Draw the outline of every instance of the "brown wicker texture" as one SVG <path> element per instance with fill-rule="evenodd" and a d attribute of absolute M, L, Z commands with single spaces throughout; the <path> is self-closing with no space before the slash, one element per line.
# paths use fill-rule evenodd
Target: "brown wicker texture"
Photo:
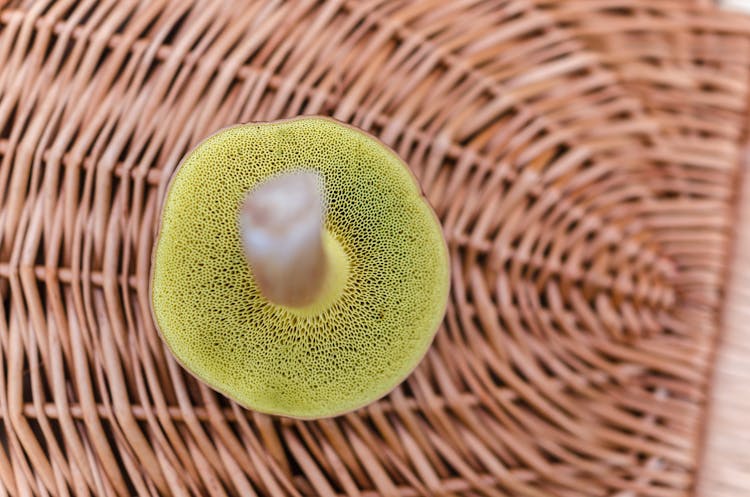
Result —
<path fill-rule="evenodd" d="M 747 171 L 750 166 L 750 149 L 746 149 L 745 156 L 742 202 L 739 210 L 741 223 L 738 227 L 738 241 L 732 262 L 720 341 L 715 362 L 715 370 L 710 399 L 710 415 L 702 458 L 697 479 L 697 495 L 708 497 L 730 497 L 750 495 L 750 424 L 747 419 L 750 408 L 750 308 L 750 223 L 750 176 Z"/>
<path fill-rule="evenodd" d="M 750 427 L 747 416 L 750 411 L 750 329 L 748 325 L 750 314 L 750 237 L 750 163 L 750 130 L 746 128 L 745 145 L 742 151 L 738 203 L 733 229 L 736 238 L 728 265 L 727 286 L 722 321 L 722 327 L 714 361 L 714 372 L 709 401 L 710 407 L 697 483 L 696 494 L 700 496 L 723 497 L 733 497 L 739 495 L 750 495 Z M 742 0 L 722 0 L 718 3 L 723 7 L 750 14 L 750 3 Z M 747 124 L 750 129 L 750 112 L 746 112 Z"/>
<path fill-rule="evenodd" d="M 80 495 L 417 496 L 684 496 L 693 490 L 729 239 L 728 225 L 750 73 L 750 24 L 740 19 L 671 2 L 579 1 L 425 1 L 231 2 L 62 0 L 0 3 L 0 280 L 3 302 L 0 330 L 0 495 Z M 453 288 L 446 319 L 427 358 L 404 384 L 382 401 L 340 418 L 310 422 L 281 419 L 245 411 L 191 378 L 167 353 L 151 322 L 148 300 L 149 263 L 159 201 L 181 155 L 205 136 L 229 123 L 282 118 L 302 114 L 329 114 L 377 134 L 408 161 L 442 220 L 452 256 Z"/>
<path fill-rule="evenodd" d="M 691 202 L 675 204 L 670 213 L 702 221 L 692 236 L 676 238 L 665 230 L 662 245 L 676 262 L 696 267 L 699 260 L 703 269 L 684 281 L 685 302 L 691 301 L 690 333 L 682 338 L 693 343 L 707 369 L 710 391 L 706 396 L 711 411 L 698 411 L 696 422 L 705 425 L 699 443 L 698 496 L 729 497 L 750 494 L 750 426 L 747 419 L 748 378 L 750 374 L 750 329 L 747 325 L 748 269 L 746 258 L 750 228 L 750 189 L 746 185 L 738 212 L 727 199 L 737 194 L 738 173 L 742 173 L 748 186 L 748 148 L 748 129 L 747 92 L 743 90 L 719 99 L 707 89 L 721 87 L 743 89 L 747 83 L 748 49 L 747 18 L 730 13 L 705 17 L 700 11 L 691 14 L 684 12 L 684 2 L 651 4 L 624 1 L 599 3 L 596 17 L 607 16 L 606 31 L 577 17 L 571 3 L 558 3 L 549 5 L 568 14 L 557 16 L 604 56 L 607 65 L 617 72 L 625 85 L 643 100 L 661 125 L 662 142 L 683 157 L 682 163 L 662 164 L 677 172 L 671 181 L 690 175 L 695 185 L 709 183 L 722 190 L 701 188 L 690 192 Z M 724 164 L 743 164 L 744 171 L 727 174 Z M 728 292 L 724 292 L 724 273 L 732 278 Z M 740 236 L 739 245 L 732 246 L 731 239 L 738 232 Z M 727 253 L 733 250 L 737 253 L 731 260 Z M 722 330 L 717 330 L 716 321 L 723 323 Z M 661 227 L 669 227 L 672 223 L 666 220 Z M 718 222 L 705 222 L 706 216 Z"/>

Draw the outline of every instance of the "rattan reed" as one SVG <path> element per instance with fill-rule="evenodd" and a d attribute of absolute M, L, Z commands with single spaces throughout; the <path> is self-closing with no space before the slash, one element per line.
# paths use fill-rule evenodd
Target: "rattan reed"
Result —
<path fill-rule="evenodd" d="M 708 179 L 697 177 L 701 170 L 720 180 L 724 194 L 700 188 L 689 196 L 694 200 L 673 209 L 697 221 L 703 215 L 715 216 L 721 223 L 706 223 L 690 238 L 675 240 L 670 236 L 665 237 L 663 246 L 672 253 L 673 260 L 695 267 L 700 259 L 702 267 L 713 266 L 714 274 L 724 274 L 730 283 L 727 290 L 725 280 L 693 279 L 685 284 L 685 297 L 706 312 L 703 326 L 694 328 L 688 340 L 701 344 L 701 355 L 707 352 L 709 413 L 700 411 L 698 421 L 704 426 L 698 435 L 697 496 L 723 497 L 750 494 L 750 426 L 747 420 L 747 379 L 750 372 L 750 336 L 747 325 L 747 240 L 750 235 L 748 200 L 750 187 L 738 192 L 737 184 L 748 181 L 747 123 L 749 118 L 747 90 L 736 92 L 732 98 L 717 99 L 711 88 L 730 86 L 743 89 L 747 81 L 748 54 L 747 19 L 730 12 L 703 16 L 703 11 L 684 12 L 684 4 L 662 2 L 655 6 L 639 2 L 599 3 L 596 17 L 606 16 L 607 32 L 574 15 L 575 3 L 563 2 L 550 5 L 561 12 L 567 25 L 587 41 L 587 45 L 601 53 L 607 65 L 618 73 L 621 81 L 645 103 L 648 110 L 661 124 L 662 143 L 689 160 L 662 165 L 679 172 L 673 179 L 691 177 L 696 185 Z M 735 170 L 735 174 L 715 171 L 722 164 L 740 164 L 744 171 Z M 725 199 L 739 195 L 743 200 L 738 207 Z M 703 137 L 710 137 L 711 145 L 707 147 Z M 730 243 L 739 234 L 739 245 Z M 709 259 L 707 253 L 721 254 Z M 695 335 L 702 328 L 707 332 Z"/>
<path fill-rule="evenodd" d="M 602 0 L 236 2 L 62 0 L 0 3 L 0 278 L 4 303 L 0 325 L 0 495 L 81 495 L 416 496 L 685 496 L 693 492 L 725 279 L 750 77 L 750 22 L 690 2 Z M 371 131 L 397 150 L 413 169 L 443 223 L 452 258 L 453 289 L 446 318 L 425 361 L 396 392 L 369 407 L 335 419 L 303 423 L 245 411 L 192 379 L 167 353 L 151 321 L 148 299 L 149 264 L 159 202 L 181 155 L 205 136 L 229 123 L 282 118 L 301 114 L 328 114 Z"/>
<path fill-rule="evenodd" d="M 732 497 L 750 494 L 750 427 L 747 414 L 750 410 L 750 326 L 748 326 L 750 293 L 750 231 L 750 177 L 747 173 L 750 162 L 750 150 L 746 150 L 741 201 L 739 213 L 741 222 L 737 227 L 738 240 L 732 257 L 720 341 L 714 361 L 714 375 L 710 395 L 710 410 L 697 480 L 697 496 Z"/>

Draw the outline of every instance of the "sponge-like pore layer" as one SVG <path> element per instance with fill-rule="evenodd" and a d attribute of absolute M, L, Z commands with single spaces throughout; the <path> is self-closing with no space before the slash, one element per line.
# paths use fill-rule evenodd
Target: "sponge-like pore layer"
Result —
<path fill-rule="evenodd" d="M 424 355 L 444 315 L 449 285 L 448 254 L 438 221 L 403 162 L 391 150 L 362 131 L 326 118 L 300 118 L 276 123 L 236 125 L 208 138 L 187 156 L 172 180 L 162 212 L 161 227 L 154 253 L 152 283 L 153 314 L 163 338 L 181 363 L 203 381 L 249 408 L 263 412 L 302 418 L 332 416 L 360 407 L 386 394 L 408 375 Z M 294 309 L 272 304 L 259 293 L 241 246 L 237 211 L 246 194 L 262 181 L 279 173 L 309 169 L 320 175 L 327 208 L 324 225 L 331 239 L 338 243 L 346 268 L 345 282 L 335 298 L 306 309 Z"/>

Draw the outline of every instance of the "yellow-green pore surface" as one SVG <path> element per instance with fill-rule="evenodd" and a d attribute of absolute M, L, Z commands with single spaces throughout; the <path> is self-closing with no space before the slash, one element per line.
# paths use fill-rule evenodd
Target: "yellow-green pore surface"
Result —
<path fill-rule="evenodd" d="M 159 329 L 175 356 L 198 377 L 244 405 L 263 412 L 306 418 L 333 415 L 363 406 L 390 391 L 416 366 L 428 347 L 443 316 L 449 284 L 448 256 L 438 222 L 411 176 L 394 153 L 362 132 L 325 118 L 300 118 L 292 121 L 235 126 L 209 138 L 187 157 L 173 180 L 162 214 L 161 233 L 155 250 L 152 289 L 153 310 Z M 272 175 L 299 169 L 315 170 L 322 177 L 327 205 L 325 227 L 343 250 L 349 266 L 345 284 L 337 298 L 309 313 L 274 305 L 261 296 L 242 251 L 238 228 L 238 207 L 249 190 Z"/>

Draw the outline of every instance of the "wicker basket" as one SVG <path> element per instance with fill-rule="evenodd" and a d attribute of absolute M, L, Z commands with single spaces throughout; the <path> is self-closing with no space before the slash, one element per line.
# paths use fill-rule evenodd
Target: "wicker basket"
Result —
<path fill-rule="evenodd" d="M 661 0 L 261 1 L 0 1 L 0 289 L 4 301 L 0 331 L 0 495 L 456 496 L 687 496 L 695 490 L 714 366 L 729 265 L 741 155 L 745 148 L 750 72 L 750 21 L 698 2 Z M 191 378 L 164 349 L 149 315 L 148 278 L 157 211 L 169 179 L 182 155 L 205 136 L 230 123 L 281 118 L 302 114 L 328 114 L 373 132 L 400 153 L 414 171 L 442 220 L 452 257 L 453 287 L 446 319 L 427 358 L 402 386 L 380 402 L 340 418 L 305 423 L 247 412 Z M 732 297 L 729 304 L 742 309 L 741 297 Z"/>

